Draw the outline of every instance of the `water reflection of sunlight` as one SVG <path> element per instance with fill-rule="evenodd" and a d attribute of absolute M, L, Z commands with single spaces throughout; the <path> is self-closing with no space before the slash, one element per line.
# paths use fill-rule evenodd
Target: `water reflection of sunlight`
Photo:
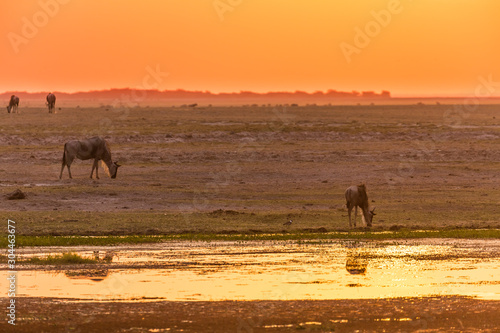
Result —
<path fill-rule="evenodd" d="M 181 300 L 233 300 L 348 299 L 402 297 L 421 297 L 433 295 L 462 295 L 493 299 L 500 299 L 498 271 L 500 267 L 499 256 L 480 260 L 468 254 L 477 247 L 469 245 L 461 247 L 445 245 L 396 245 L 379 242 L 359 242 L 346 244 L 337 242 L 304 245 L 290 242 L 274 242 L 267 244 L 248 242 L 244 244 L 217 243 L 205 246 L 169 245 L 152 249 L 116 250 L 116 259 L 104 269 L 87 269 L 68 271 L 63 273 L 46 271 L 18 271 L 18 296 L 50 297 L 111 300 L 145 300 L 152 299 Z M 127 264 L 148 261 L 169 262 L 172 267 L 157 269 L 113 269 L 114 264 Z M 0 288 L 6 288 L 6 279 L 1 279 Z"/>

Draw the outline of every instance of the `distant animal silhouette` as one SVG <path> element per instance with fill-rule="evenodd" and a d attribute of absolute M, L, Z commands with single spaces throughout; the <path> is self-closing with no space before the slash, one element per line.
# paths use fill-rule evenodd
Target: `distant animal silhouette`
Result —
<path fill-rule="evenodd" d="M 55 107 L 56 97 L 54 94 L 50 93 L 49 93 L 46 98 L 47 103 L 46 103 L 48 107 L 49 113 L 55 113 Z"/>
<path fill-rule="evenodd" d="M 62 161 L 62 166 L 59 179 L 60 178 L 61 180 L 63 171 L 65 166 L 68 168 L 69 178 L 72 178 L 70 167 L 74 159 L 77 158 L 81 160 L 94 159 L 94 161 L 90 176 L 91 180 L 95 168 L 96 172 L 96 178 L 99 179 L 98 172 L 98 163 L 101 159 L 104 169 L 112 179 L 116 178 L 118 167 L 121 166 L 117 163 L 112 161 L 111 156 L 111 152 L 106 141 L 99 137 L 94 137 L 92 138 L 80 141 L 75 140 L 67 142 L 64 147 L 64 151 Z"/>
<path fill-rule="evenodd" d="M 347 188 L 345 192 L 346 204 L 348 210 L 349 220 L 349 226 L 352 227 L 351 216 L 351 212 L 353 208 L 355 208 L 354 223 L 354 227 L 356 227 L 357 208 L 360 207 L 362 211 L 365 220 L 366 226 L 371 227 L 375 208 L 370 211 L 369 206 L 368 197 L 366 191 L 366 186 L 363 184 L 359 185 L 355 185 Z"/>
<path fill-rule="evenodd" d="M 291 225 L 293 221 L 291 220 L 288 221 L 282 224 L 285 226 L 290 226 Z"/>
<path fill-rule="evenodd" d="M 114 256 L 116 255 L 115 251 L 106 251 L 104 252 L 104 256 L 102 259 L 103 261 L 110 262 L 112 261 Z M 94 255 L 94 259 L 97 260 L 101 260 L 100 257 L 100 252 L 99 250 L 95 250 L 93 251 Z"/>
<path fill-rule="evenodd" d="M 16 113 L 18 109 L 19 103 L 19 97 L 12 95 L 9 101 L 9 106 L 8 104 L 7 109 L 8 113 Z"/>

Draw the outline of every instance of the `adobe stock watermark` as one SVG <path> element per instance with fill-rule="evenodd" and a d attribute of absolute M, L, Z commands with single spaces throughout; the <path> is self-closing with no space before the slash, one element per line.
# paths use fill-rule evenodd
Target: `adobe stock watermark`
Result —
<path fill-rule="evenodd" d="M 125 118 L 128 114 L 131 107 L 132 108 L 139 106 L 139 103 L 146 100 L 147 94 L 147 90 L 158 89 L 165 79 L 169 74 L 168 72 L 161 72 L 160 64 L 156 64 L 155 69 L 148 65 L 145 68 L 146 73 L 142 80 L 141 85 L 136 86 L 135 90 L 131 90 L 130 94 L 121 94 L 120 98 L 114 100 L 112 104 L 113 108 L 125 108 L 126 114 Z M 123 114 L 119 119 L 124 119 Z"/>
<path fill-rule="evenodd" d="M 383 28 L 386 28 L 391 23 L 394 16 L 402 13 L 404 8 L 400 0 L 389 0 L 387 4 L 386 9 L 382 9 L 378 11 L 372 10 L 370 13 L 373 19 L 369 21 L 362 27 L 356 26 L 354 29 L 355 34 L 352 43 L 348 43 L 344 41 L 339 44 L 341 50 L 348 64 L 352 62 L 352 56 L 355 54 L 360 54 L 362 50 L 366 48 L 371 42 L 375 38 L 382 32 Z"/>
<path fill-rule="evenodd" d="M 228 12 L 232 12 L 234 11 L 236 7 L 240 6 L 243 2 L 243 0 L 214 0 L 212 4 L 221 22 L 225 20 L 225 14 Z"/>
<path fill-rule="evenodd" d="M 126 291 L 130 284 L 130 282 L 125 276 L 115 274 L 104 280 L 98 293 L 96 300 L 101 301 L 122 297 L 122 294 Z"/>
<path fill-rule="evenodd" d="M 7 278 L 8 282 L 8 294 L 9 300 L 7 308 L 7 313 L 8 323 L 12 325 L 16 325 L 16 300 L 17 282 L 16 259 L 16 252 L 15 248 L 16 244 L 16 239 L 15 235 L 16 231 L 16 222 L 12 220 L 8 219 L 7 223 L 8 241 L 8 259 L 7 263 L 9 269 Z"/>
<path fill-rule="evenodd" d="M 250 316 L 242 316 L 237 318 L 237 322 L 236 333 L 252 333 L 256 331 L 261 331 L 266 328 L 265 323 L 268 319 L 276 315 L 277 309 L 275 309 L 274 305 L 264 305 L 260 302 L 256 302 L 255 307 Z M 294 299 L 297 291 L 303 287 L 303 285 L 309 280 L 304 276 L 310 273 L 289 272 L 283 276 L 278 276 L 274 282 L 279 286 L 272 290 L 268 297 L 270 301 L 281 300 L 279 301 Z"/>
<path fill-rule="evenodd" d="M 122 121 L 127 119 L 132 108 L 138 107 L 140 102 L 145 101 L 147 97 L 148 90 L 159 89 L 161 84 L 164 82 L 165 78 L 169 76 L 169 72 L 163 72 L 160 67 L 160 64 L 156 64 L 155 67 L 149 65 L 144 68 L 146 73 L 142 79 L 141 84 L 135 87 L 130 92 L 121 94 L 120 97 L 115 99 L 111 104 L 114 116 L 102 118 L 99 122 L 99 127 L 91 131 L 86 131 L 84 135 L 102 135 L 110 132 L 114 130 L 114 121 L 118 120 Z"/>
<path fill-rule="evenodd" d="M 494 82 L 492 73 L 486 77 L 480 76 L 477 79 L 479 83 L 476 86 L 474 90 L 474 96 L 470 98 L 464 99 L 462 104 L 455 105 L 446 110 L 443 115 L 443 120 L 445 125 L 454 126 L 460 126 L 464 120 L 470 117 L 471 113 L 477 111 L 481 98 L 489 98 L 494 96 L 495 92 L 500 91 L 500 82 Z"/>
<path fill-rule="evenodd" d="M 500 91 L 500 82 L 495 82 L 491 73 L 487 77 L 481 76 L 477 76 L 478 83 L 474 89 L 474 96 L 469 98 L 464 99 L 462 103 L 448 107 L 443 113 L 443 125 L 454 127 L 458 127 L 462 125 L 465 119 L 469 118 L 473 112 L 477 111 L 479 107 L 481 98 L 488 98 L 494 96 L 496 92 Z M 435 155 L 438 150 L 436 142 L 439 140 L 433 133 L 428 141 L 416 140 L 412 143 L 414 147 L 410 156 L 400 158 L 397 172 L 386 173 L 385 176 L 386 181 L 390 188 L 394 188 L 398 183 L 402 183 L 409 178 L 413 177 L 418 163 L 427 161 L 431 159 L 437 159 L 441 160 L 444 158 Z"/>
<path fill-rule="evenodd" d="M 51 19 L 55 17 L 59 13 L 61 5 L 66 5 L 72 0 L 39 0 L 38 3 L 41 8 L 30 17 L 25 16 L 20 19 L 22 24 L 20 33 L 12 32 L 7 33 L 7 37 L 15 53 L 18 54 L 20 50 L 20 46 L 28 44 L 31 39 L 35 38 L 38 34 L 40 29 L 48 25 Z"/>
<path fill-rule="evenodd" d="M 209 173 L 211 181 L 205 183 L 202 189 L 197 189 L 194 193 L 191 204 L 180 204 L 178 207 L 182 213 L 186 221 L 190 218 L 190 213 L 201 211 L 205 211 L 210 205 L 210 198 L 220 194 L 224 188 L 237 181 L 237 179 L 242 173 L 242 162 L 233 160 L 229 160 L 224 163 L 225 168 L 221 171 Z M 274 133 L 280 133 L 285 130 L 287 126 L 294 123 L 293 120 L 297 115 L 287 112 L 286 106 L 281 109 L 275 107 L 271 111 L 271 116 L 270 120 L 266 125 L 268 131 Z M 235 153 L 245 157 L 245 161 L 256 161 L 260 159 L 260 154 L 264 152 L 266 148 L 263 144 L 259 143 L 255 138 L 247 138 L 237 146 Z"/>

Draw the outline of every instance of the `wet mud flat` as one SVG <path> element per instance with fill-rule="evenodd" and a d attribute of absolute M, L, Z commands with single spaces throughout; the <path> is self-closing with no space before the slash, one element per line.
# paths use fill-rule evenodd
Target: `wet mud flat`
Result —
<path fill-rule="evenodd" d="M 4 322 L 0 323 L 0 331 L 25 332 L 231 332 L 351 332 L 355 331 L 370 332 L 497 332 L 500 325 L 500 317 L 498 313 L 500 301 L 488 301 L 462 297 L 428 297 L 358 300 L 337 300 L 253 301 L 183 302 L 157 301 L 141 302 L 71 302 L 50 298 L 23 298 L 18 303 L 18 322 L 14 329 Z"/>

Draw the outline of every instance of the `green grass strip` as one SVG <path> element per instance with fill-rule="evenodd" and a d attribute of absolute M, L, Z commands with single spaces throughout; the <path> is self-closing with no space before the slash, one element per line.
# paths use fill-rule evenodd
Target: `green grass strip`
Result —
<path fill-rule="evenodd" d="M 20 235 L 16 237 L 16 247 L 35 246 L 77 246 L 81 245 L 98 246 L 107 246 L 125 244 L 135 244 L 156 243 L 172 241 L 218 241 L 287 240 L 315 240 L 354 239 L 379 240 L 398 239 L 441 238 L 476 239 L 489 239 L 496 238 L 500 239 L 500 229 L 461 229 L 439 230 L 404 230 L 379 232 L 363 231 L 341 232 L 311 233 L 298 233 L 246 234 L 204 234 L 200 233 L 188 234 L 150 235 L 108 236 L 24 236 Z M 7 249 L 8 242 L 6 234 L 0 240 L 0 248 Z"/>

